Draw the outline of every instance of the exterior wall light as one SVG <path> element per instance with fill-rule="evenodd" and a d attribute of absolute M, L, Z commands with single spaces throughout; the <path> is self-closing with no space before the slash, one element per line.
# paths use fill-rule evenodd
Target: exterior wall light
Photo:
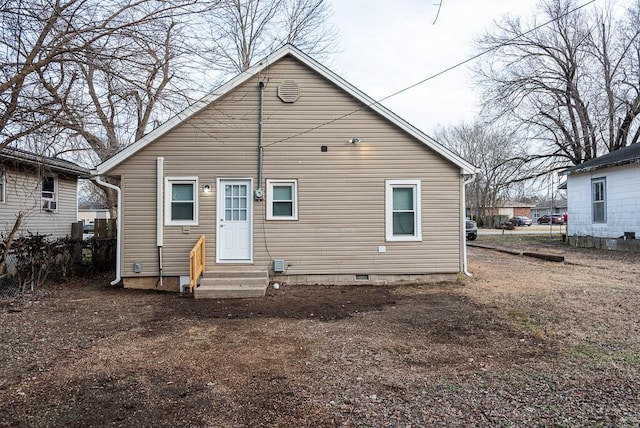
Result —
<path fill-rule="evenodd" d="M 349 139 L 349 143 L 354 144 L 359 143 L 360 141 L 360 139 L 355 137 Z"/>
<path fill-rule="evenodd" d="M 205 184 L 203 187 L 203 191 L 206 193 L 211 193 L 211 186 L 209 184 Z"/>

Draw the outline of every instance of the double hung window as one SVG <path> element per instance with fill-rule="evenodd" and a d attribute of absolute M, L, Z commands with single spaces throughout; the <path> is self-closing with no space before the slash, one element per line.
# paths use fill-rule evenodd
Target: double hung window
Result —
<path fill-rule="evenodd" d="M 592 219 L 593 223 L 606 223 L 606 178 L 598 178 L 591 181 L 592 210 Z"/>
<path fill-rule="evenodd" d="M 167 177 L 165 183 L 165 225 L 198 225 L 198 181 L 197 177 Z"/>
<path fill-rule="evenodd" d="M 4 171 L 0 168 L 0 203 L 4 203 L 6 200 L 6 192 L 5 175 Z"/>
<path fill-rule="evenodd" d="M 421 232 L 421 188 L 419 180 L 386 180 L 385 197 L 386 241 L 419 241 L 422 239 Z"/>
<path fill-rule="evenodd" d="M 43 176 L 41 184 L 41 196 L 42 210 L 52 212 L 57 211 L 57 181 L 55 177 L 51 176 Z"/>
<path fill-rule="evenodd" d="M 298 220 L 297 185 L 297 180 L 267 180 L 267 220 Z"/>

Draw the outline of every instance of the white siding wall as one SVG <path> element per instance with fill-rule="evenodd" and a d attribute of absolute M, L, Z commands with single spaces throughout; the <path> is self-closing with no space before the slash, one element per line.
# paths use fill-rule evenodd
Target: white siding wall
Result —
<path fill-rule="evenodd" d="M 573 175 L 568 176 L 568 190 L 569 221 L 568 230 L 569 235 L 584 235 L 597 237 L 612 238 L 623 236 L 624 232 L 636 232 L 636 237 L 640 237 L 640 166 L 636 164 L 598 170 L 592 172 Z M 606 178 L 606 224 L 592 223 L 591 198 L 591 179 Z"/>
<path fill-rule="evenodd" d="M 5 173 L 6 181 L 6 194 L 5 202 L 0 202 L 0 231 L 5 234 L 12 228 L 18 211 L 23 211 L 25 215 L 20 232 L 24 234 L 28 231 L 34 234 L 49 235 L 53 239 L 70 235 L 71 231 L 71 224 L 77 220 L 77 179 L 66 178 L 61 176 L 57 176 L 57 212 L 49 212 L 41 210 L 41 177 L 30 172 L 7 169 Z"/>

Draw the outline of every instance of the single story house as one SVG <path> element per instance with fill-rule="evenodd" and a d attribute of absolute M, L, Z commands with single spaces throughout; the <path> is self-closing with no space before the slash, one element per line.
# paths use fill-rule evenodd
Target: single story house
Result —
<path fill-rule="evenodd" d="M 640 237 L 640 144 L 636 143 L 570 168 L 563 172 L 567 179 L 568 211 L 568 235 L 573 236 L 588 236 L 601 238 Z"/>
<path fill-rule="evenodd" d="M 500 225 L 506 222 L 511 218 L 515 216 L 522 216 L 531 217 L 531 211 L 535 204 L 531 204 L 519 201 L 502 201 L 497 201 L 494 207 L 481 207 L 472 211 L 470 208 L 467 208 L 467 217 L 478 219 L 482 226 L 487 227 L 500 227 Z"/>
<path fill-rule="evenodd" d="M 53 239 L 71 235 L 71 224 L 77 221 L 77 191 L 78 177 L 88 177 L 88 170 L 68 161 L 39 155 L 25 150 L 6 146 L 0 152 L 0 232 L 6 235 L 12 229 L 19 211 L 23 211 L 24 215 L 19 234 L 24 234 L 28 231 L 34 234 L 47 235 Z"/>
<path fill-rule="evenodd" d="M 78 221 L 83 221 L 84 224 L 93 224 L 96 219 L 110 219 L 110 212 L 106 204 L 101 202 L 92 202 L 84 201 L 80 200 L 78 204 Z"/>
<path fill-rule="evenodd" d="M 466 269 L 464 185 L 475 173 L 474 167 L 293 46 L 287 44 L 166 123 L 96 167 L 94 174 L 119 179 L 119 186 L 113 186 L 122 198 L 118 206 L 119 263 L 116 281 L 122 280 L 125 287 L 177 290 L 190 282 L 190 251 L 199 251 L 204 236 L 205 271 L 199 287 L 194 289 L 195 297 L 263 295 L 269 281 L 305 284 L 389 284 L 407 281 L 435 281 L 453 279 Z M 244 287 L 247 293 L 226 289 Z"/>
<path fill-rule="evenodd" d="M 509 218 L 516 216 L 524 216 L 531 217 L 531 209 L 535 205 L 518 201 L 499 201 L 497 204 L 498 211 L 498 215 L 503 215 Z"/>
<path fill-rule="evenodd" d="M 545 215 L 554 214 L 563 214 L 567 211 L 568 205 L 567 200 L 563 197 L 552 200 L 545 200 L 541 201 L 533 207 L 531 209 L 531 217 L 534 222 L 539 218 Z"/>

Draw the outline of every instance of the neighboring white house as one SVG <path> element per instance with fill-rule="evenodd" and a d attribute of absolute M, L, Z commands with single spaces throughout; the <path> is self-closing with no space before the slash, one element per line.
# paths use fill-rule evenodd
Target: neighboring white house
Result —
<path fill-rule="evenodd" d="M 63 237 L 71 234 L 71 224 L 77 221 L 77 187 L 78 177 L 88 175 L 88 171 L 73 163 L 64 160 L 41 156 L 30 152 L 14 148 L 6 147 L 0 151 L 0 233 L 5 234 L 13 227 L 18 212 L 22 211 L 24 216 L 20 230 L 21 235 L 29 232 L 56 238 Z"/>
<path fill-rule="evenodd" d="M 568 214 L 568 235 L 573 236 L 590 236 L 602 238 L 617 238 L 625 236 L 629 237 L 635 234 L 636 238 L 640 237 L 640 144 L 634 144 L 570 168 L 562 173 L 567 176 Z"/>
<path fill-rule="evenodd" d="M 96 219 L 110 219 L 110 212 L 105 203 L 80 201 L 78 205 L 78 221 L 82 221 L 86 224 L 93 224 Z"/>

